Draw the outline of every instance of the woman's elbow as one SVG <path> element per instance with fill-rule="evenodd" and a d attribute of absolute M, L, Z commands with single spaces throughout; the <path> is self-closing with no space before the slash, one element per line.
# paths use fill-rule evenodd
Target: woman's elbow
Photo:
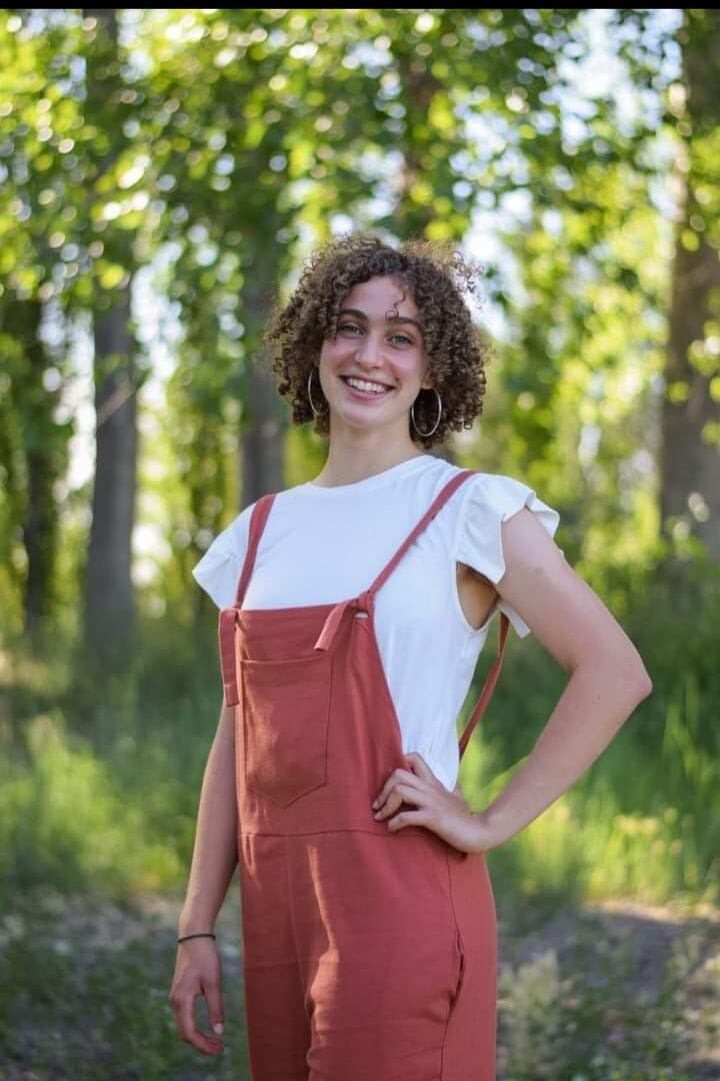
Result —
<path fill-rule="evenodd" d="M 642 661 L 637 657 L 624 669 L 624 676 L 627 684 L 632 686 L 639 702 L 649 697 L 653 689 L 653 684 L 649 674 Z"/>
<path fill-rule="evenodd" d="M 635 649 L 618 652 L 606 653 L 604 669 L 612 674 L 613 683 L 617 686 L 622 686 L 625 692 L 633 697 L 638 703 L 649 697 L 653 689 L 653 684 L 649 674 L 640 656 Z"/>

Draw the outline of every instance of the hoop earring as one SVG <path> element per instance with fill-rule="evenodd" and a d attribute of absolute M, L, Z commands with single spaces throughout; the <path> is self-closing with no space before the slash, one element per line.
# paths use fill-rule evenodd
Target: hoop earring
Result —
<path fill-rule="evenodd" d="M 435 388 L 432 388 L 437 397 L 438 401 L 438 416 L 434 426 L 429 432 L 422 432 L 418 429 L 415 421 L 414 408 L 415 403 L 414 401 L 410 411 L 413 426 L 418 434 L 423 437 L 430 437 L 436 430 L 440 421 L 442 413 L 442 402 L 440 394 Z"/>
<path fill-rule="evenodd" d="M 311 388 L 311 383 L 313 372 L 316 370 L 314 365 L 312 365 L 309 372 L 307 384 L 307 393 L 310 406 L 312 411 L 315 416 L 328 411 L 326 410 L 320 410 L 316 409 L 312 401 Z"/>

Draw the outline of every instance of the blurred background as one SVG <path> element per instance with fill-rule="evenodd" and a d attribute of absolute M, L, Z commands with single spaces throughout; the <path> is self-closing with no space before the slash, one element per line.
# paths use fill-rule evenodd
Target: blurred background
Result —
<path fill-rule="evenodd" d="M 498 1081 L 704 1081 L 720 1077 L 720 286 L 720 14 L 707 9 L 3 9 L 0 23 L 0 1077 L 11 1079 L 247 1079 L 237 879 L 217 924 L 225 977 L 226 1051 L 209 1060 L 178 1040 L 168 997 L 202 775 L 221 706 L 214 606 L 192 580 L 190 570 L 216 534 L 259 495 L 306 481 L 321 469 L 328 444 L 307 426 L 292 428 L 260 340 L 272 303 L 294 287 L 304 258 L 323 240 L 355 228 L 372 228 L 394 243 L 410 236 L 447 239 L 485 266 L 484 295 L 469 303 L 494 344 L 483 415 L 438 452 L 461 465 L 520 478 L 561 514 L 557 543 L 634 640 L 653 681 L 653 691 L 583 778 L 519 836 L 488 855 L 500 922 Z M 535 640 L 511 637 L 498 688 L 463 760 L 461 783 L 473 809 L 485 807 L 529 753 L 567 679 Z M 498 645 L 495 622 L 457 727 L 471 709 Z"/>

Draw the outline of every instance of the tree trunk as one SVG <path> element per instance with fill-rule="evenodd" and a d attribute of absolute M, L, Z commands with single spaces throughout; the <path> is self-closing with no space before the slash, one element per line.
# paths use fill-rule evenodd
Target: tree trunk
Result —
<path fill-rule="evenodd" d="M 27 472 L 27 501 L 23 524 L 23 536 L 28 562 L 24 601 L 25 631 L 31 638 L 35 638 L 48 612 L 52 586 L 52 575 L 56 550 L 58 517 L 54 489 L 55 482 L 58 478 L 55 448 L 53 409 L 55 395 L 48 392 L 43 385 L 43 376 L 48 364 L 44 346 L 40 338 L 42 308 L 39 301 L 29 301 L 22 304 L 27 316 L 27 353 L 29 361 L 30 391 L 28 410 L 32 419 L 25 437 Z"/>
<path fill-rule="evenodd" d="M 122 289 L 118 305 L 108 311 L 96 313 L 94 329 L 96 386 L 95 403 L 97 420 L 96 435 L 96 459 L 86 583 L 85 638 L 87 647 L 104 659 L 120 658 L 128 647 L 133 631 L 134 607 L 131 574 L 131 546 L 134 521 L 137 446 L 136 395 L 132 357 L 133 345 L 128 326 L 130 315 L 130 286 Z M 121 358 L 121 363 L 111 369 L 112 358 Z"/>
<path fill-rule="evenodd" d="M 717 293 L 720 282 L 720 266 L 717 247 L 708 242 L 713 216 L 697 197 L 698 179 L 706 169 L 703 159 L 712 133 L 720 126 L 720 105 L 716 75 L 720 54 L 720 14 L 706 9 L 691 15 L 686 11 L 680 38 L 683 48 L 683 79 L 686 91 L 686 105 L 679 129 L 686 138 L 682 153 L 686 156 L 678 171 L 686 186 L 677 227 L 666 366 L 666 392 L 662 412 L 661 529 L 670 537 L 680 518 L 683 534 L 693 534 L 705 543 L 710 559 L 720 560 L 720 446 L 709 437 L 720 429 L 720 401 L 711 394 L 711 381 L 718 378 L 717 356 L 699 349 L 708 334 L 707 324 L 720 318 Z"/>
<path fill-rule="evenodd" d="M 8 299 L 3 312 L 3 328 L 18 342 L 23 353 L 22 374 L 18 373 L 13 393 L 14 405 L 18 415 L 24 466 L 24 496 L 18 516 L 27 560 L 27 569 L 23 592 L 24 631 L 31 639 L 35 639 L 49 611 L 53 585 L 52 580 L 57 545 L 58 511 L 54 485 L 61 475 L 66 461 L 67 435 L 55 424 L 54 413 L 58 391 L 46 389 L 44 377 L 50 363 L 40 333 L 43 306 L 39 300 Z"/>
<path fill-rule="evenodd" d="M 122 665 L 127 661 L 133 633 L 134 603 L 131 575 L 131 553 L 136 487 L 137 431 L 136 403 L 137 375 L 134 360 L 134 344 L 130 329 L 132 265 L 132 238 L 126 230 L 107 228 L 102 236 L 104 247 L 126 271 L 119 286 L 107 290 L 96 280 L 94 316 L 96 439 L 96 455 L 91 524 L 85 586 L 85 647 L 102 664 Z M 97 177 L 106 172 L 118 152 L 117 133 L 112 124 L 121 84 L 116 9 L 83 9 L 85 16 L 97 19 L 98 25 L 87 50 L 87 114 L 90 122 L 107 126 L 109 151 L 97 164 Z"/>

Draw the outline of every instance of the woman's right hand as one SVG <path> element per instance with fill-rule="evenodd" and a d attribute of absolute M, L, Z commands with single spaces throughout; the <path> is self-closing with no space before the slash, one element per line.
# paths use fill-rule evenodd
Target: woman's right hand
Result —
<path fill-rule="evenodd" d="M 174 975 L 168 997 L 173 1009 L 178 1036 L 205 1054 L 212 1055 L 221 1053 L 224 1049 L 222 1037 L 200 1031 L 195 1025 L 195 998 L 205 996 L 210 1023 L 214 1028 L 219 1024 L 221 1033 L 224 1020 L 222 1001 L 220 955 L 214 939 L 204 937 L 190 940 L 178 944 Z"/>

